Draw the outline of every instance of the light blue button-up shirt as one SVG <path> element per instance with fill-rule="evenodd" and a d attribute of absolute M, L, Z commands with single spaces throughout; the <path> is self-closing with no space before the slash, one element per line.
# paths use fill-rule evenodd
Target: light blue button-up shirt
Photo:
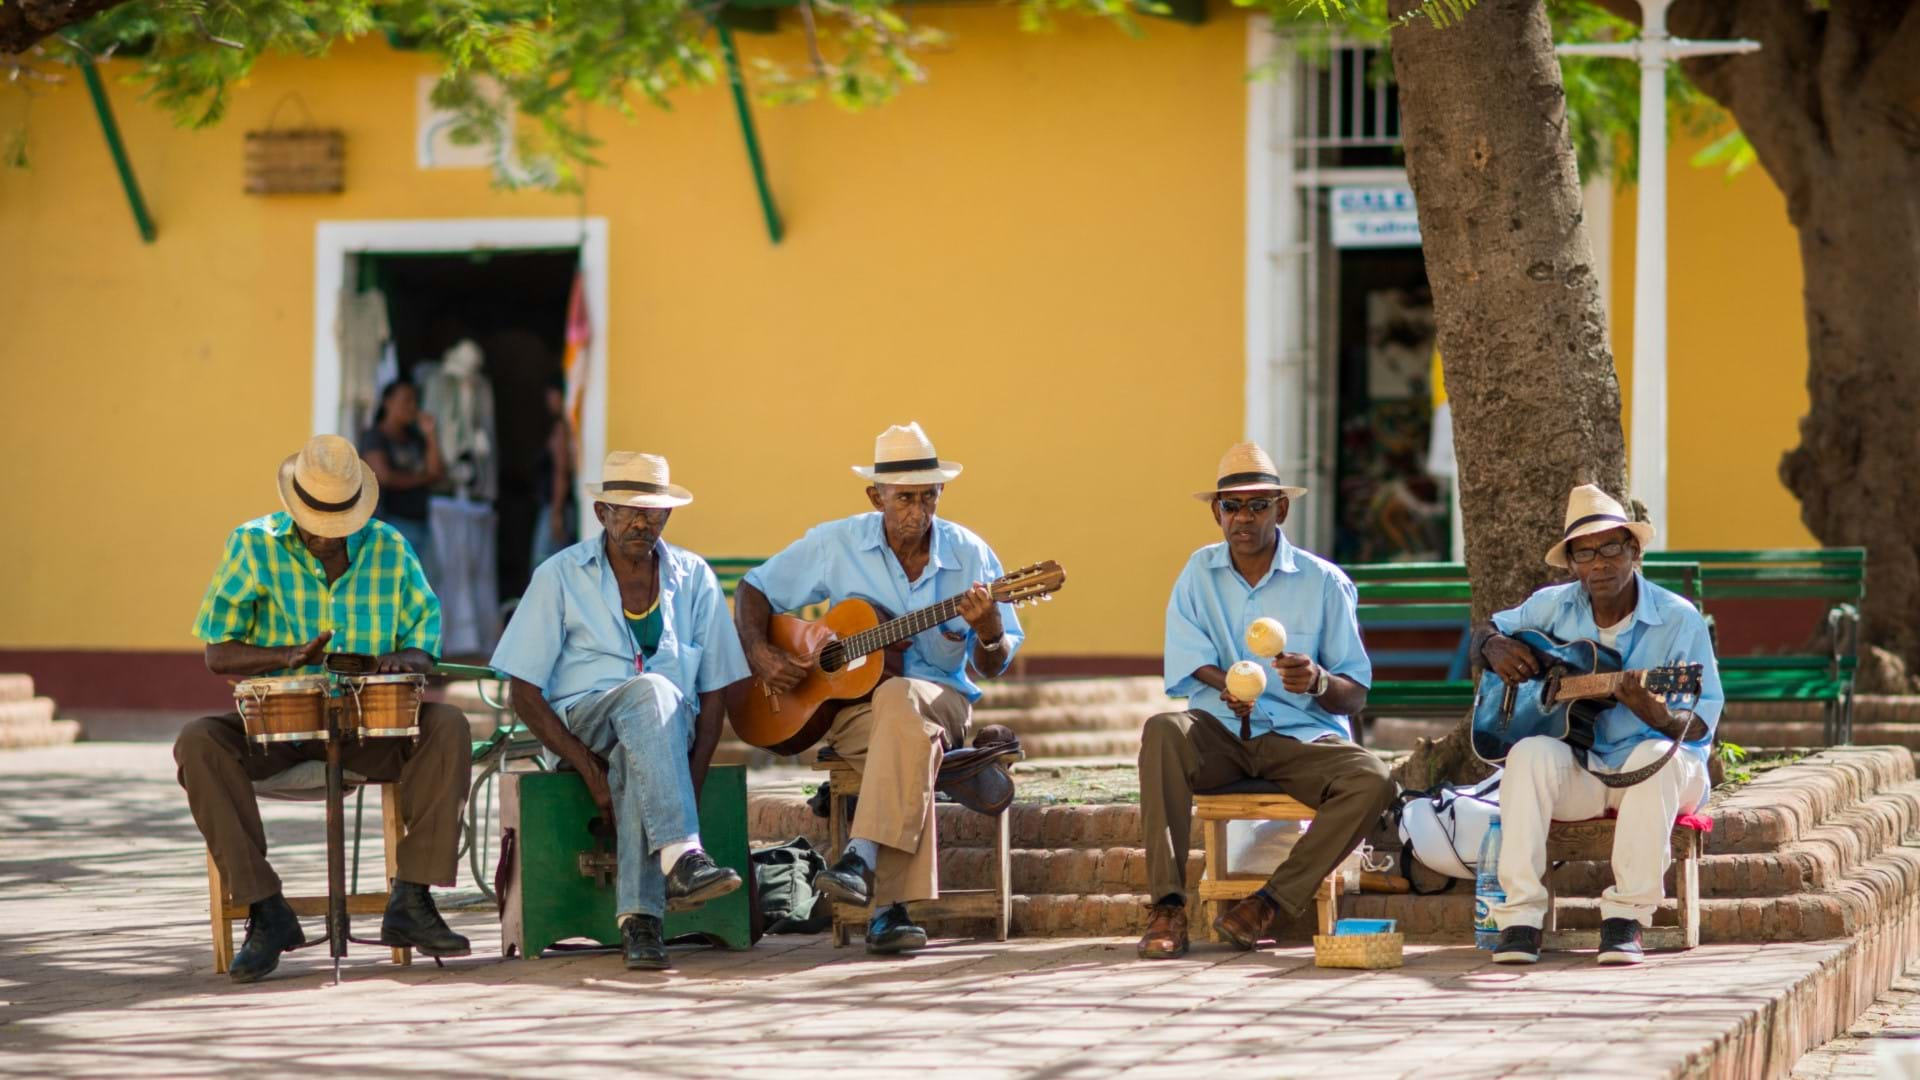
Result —
<path fill-rule="evenodd" d="M 885 541 L 882 514 L 871 512 L 816 526 L 783 551 L 748 573 L 744 580 L 766 595 L 774 612 L 792 611 L 822 600 L 866 599 L 882 610 L 882 618 L 897 617 L 963 593 L 975 583 L 990 583 L 1004 574 L 1000 560 L 985 541 L 965 527 L 934 517 L 928 565 L 912 583 Z M 952 686 L 974 702 L 982 693 L 967 671 L 977 637 L 965 620 L 957 617 L 913 637 L 904 658 L 904 675 Z M 999 605 L 1005 634 L 1003 656 L 1010 662 L 1024 638 L 1012 605 Z"/>
<path fill-rule="evenodd" d="M 540 565 L 514 613 L 490 662 L 493 668 L 536 685 L 560 715 L 587 695 L 619 686 L 642 671 L 633 635 L 624 615 L 617 579 L 604 548 L 604 537 L 597 536 L 560 551 Z M 716 575 L 698 555 L 661 541 L 657 545 L 663 626 L 658 647 L 643 670 L 664 676 L 683 694 L 683 708 L 698 709 L 698 694 L 722 689 L 750 673 Z"/>
<path fill-rule="evenodd" d="M 1638 597 L 1630 624 L 1620 633 L 1615 646 L 1627 670 L 1642 670 L 1675 663 L 1697 663 L 1703 666 L 1702 692 L 1692 711 L 1708 726 L 1706 736 L 1683 747 L 1703 765 L 1725 700 L 1707 622 L 1689 601 L 1635 573 Z M 1527 629 L 1539 630 L 1563 641 L 1586 639 L 1599 642 L 1600 634 L 1587 591 L 1579 582 L 1543 587 L 1517 607 L 1493 615 L 1493 626 L 1504 635 Z M 1622 768 L 1634 747 L 1645 740 L 1665 738 L 1623 705 L 1616 704 L 1597 717 L 1595 743 L 1590 757 L 1616 771 Z"/>
<path fill-rule="evenodd" d="M 1281 532 L 1271 566 L 1256 586 L 1249 586 L 1233 564 L 1231 552 L 1224 542 L 1196 550 L 1175 583 L 1166 612 L 1165 685 L 1168 696 L 1188 698 L 1189 708 L 1211 713 L 1237 736 L 1241 725 L 1218 691 L 1194 678 L 1196 670 L 1210 664 L 1224 669 L 1241 660 L 1252 660 L 1264 667 L 1269 680 L 1250 717 L 1253 735 L 1276 733 L 1306 742 L 1330 734 L 1351 738 L 1348 718 L 1329 713 L 1310 695 L 1286 693 L 1270 660 L 1256 657 L 1245 643 L 1245 630 L 1257 617 L 1274 617 L 1287 629 L 1287 652 L 1308 656 L 1326 670 L 1370 686 L 1373 668 L 1361 640 L 1357 617 L 1357 591 L 1348 577 L 1333 563 L 1293 546 Z"/>

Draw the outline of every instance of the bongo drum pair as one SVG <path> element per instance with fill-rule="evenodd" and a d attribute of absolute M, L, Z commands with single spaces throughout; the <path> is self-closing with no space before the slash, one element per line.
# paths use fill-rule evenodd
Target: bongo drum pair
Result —
<path fill-rule="evenodd" d="M 235 697 L 248 741 L 262 745 L 312 740 L 325 741 L 331 737 L 327 710 L 338 707 L 343 738 L 416 738 L 419 733 L 418 719 L 426 677 L 416 674 L 373 674 L 341 677 L 339 682 L 343 692 L 338 699 L 332 697 L 328 675 L 301 675 L 249 678 L 236 684 Z"/>

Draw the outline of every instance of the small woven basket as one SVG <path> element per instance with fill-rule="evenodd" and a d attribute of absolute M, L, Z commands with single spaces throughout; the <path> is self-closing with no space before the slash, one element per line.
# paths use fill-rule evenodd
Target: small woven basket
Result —
<path fill-rule="evenodd" d="M 1403 963 L 1403 935 L 1399 933 L 1358 935 L 1314 935 L 1315 965 L 1322 968 L 1372 969 L 1399 968 Z"/>

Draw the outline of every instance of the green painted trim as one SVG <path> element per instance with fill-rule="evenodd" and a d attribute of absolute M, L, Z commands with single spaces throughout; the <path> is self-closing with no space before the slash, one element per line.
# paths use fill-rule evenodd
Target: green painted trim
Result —
<path fill-rule="evenodd" d="M 724 22 L 718 22 L 716 27 L 727 69 L 729 83 L 746 147 L 761 208 L 771 242 L 777 246 L 783 240 L 784 226 L 769 186 L 764 163 L 730 27 Z"/>
<path fill-rule="evenodd" d="M 91 56 L 77 46 L 73 46 L 98 119 L 143 242 L 150 244 L 156 242 L 157 230 L 150 216 L 122 140 L 104 85 Z"/>

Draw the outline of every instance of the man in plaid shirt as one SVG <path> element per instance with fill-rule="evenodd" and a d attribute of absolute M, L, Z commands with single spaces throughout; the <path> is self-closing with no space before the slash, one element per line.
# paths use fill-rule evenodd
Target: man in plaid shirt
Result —
<path fill-rule="evenodd" d="M 193 635 L 206 644 L 206 664 L 214 673 L 235 678 L 319 674 L 328 651 L 375 655 L 381 673 L 426 673 L 440 647 L 440 608 L 414 553 L 396 529 L 370 518 L 380 493 L 373 474 L 345 439 L 319 435 L 279 468 L 279 495 L 285 509 L 235 528 L 194 623 Z M 316 740 L 249 745 L 238 713 L 200 718 L 186 725 L 175 743 L 175 756 L 190 808 L 235 902 L 250 906 L 246 937 L 228 972 L 235 982 L 254 982 L 275 970 L 281 953 L 307 942 L 266 856 L 267 844 L 253 785 L 305 761 L 325 759 L 325 744 Z M 412 947 L 431 957 L 466 956 L 470 943 L 447 926 L 428 895 L 429 884 L 452 885 L 456 872 L 460 816 L 470 773 L 470 733 L 464 714 L 447 704 L 422 704 L 419 739 L 348 741 L 342 748 L 345 769 L 373 781 L 397 782 L 400 813 L 406 825 L 380 936 L 383 945 Z"/>

